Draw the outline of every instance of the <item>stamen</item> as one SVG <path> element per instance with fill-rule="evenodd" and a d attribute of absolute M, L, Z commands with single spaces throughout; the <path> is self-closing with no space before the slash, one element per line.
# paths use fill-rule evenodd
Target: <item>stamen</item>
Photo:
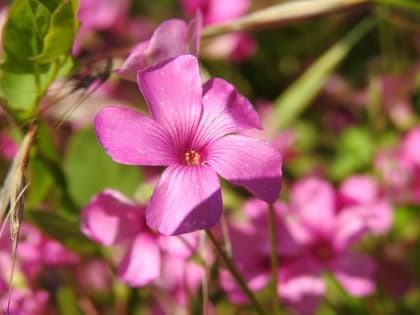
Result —
<path fill-rule="evenodd" d="M 190 151 L 185 152 L 184 157 L 185 164 L 191 166 L 204 165 L 204 162 L 200 160 L 200 154 L 194 150 L 192 149 L 188 150 Z"/>

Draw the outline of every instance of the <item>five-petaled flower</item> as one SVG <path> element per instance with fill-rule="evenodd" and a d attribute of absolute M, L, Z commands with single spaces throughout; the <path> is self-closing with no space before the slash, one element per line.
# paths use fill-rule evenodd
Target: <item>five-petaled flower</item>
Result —
<path fill-rule="evenodd" d="M 94 125 L 99 141 L 114 161 L 130 165 L 167 166 L 155 188 L 146 210 L 146 222 L 151 228 L 168 235 L 180 234 L 211 227 L 219 221 L 222 210 L 222 198 L 217 173 L 234 184 L 242 186 L 264 201 L 271 203 L 277 199 L 281 185 L 281 155 L 273 146 L 261 140 L 236 134 L 246 129 L 260 128 L 260 122 L 257 114 L 248 100 L 237 92 L 233 86 L 221 79 L 215 78 L 208 81 L 202 86 L 197 58 L 191 55 L 183 55 L 147 68 L 138 72 L 138 85 L 145 98 L 152 117 L 150 118 L 131 109 L 117 106 L 109 106 L 102 109 L 95 118 Z"/>

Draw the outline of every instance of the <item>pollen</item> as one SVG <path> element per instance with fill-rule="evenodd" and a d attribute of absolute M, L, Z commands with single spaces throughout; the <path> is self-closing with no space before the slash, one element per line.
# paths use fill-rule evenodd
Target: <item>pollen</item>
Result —
<path fill-rule="evenodd" d="M 201 160 L 200 154 L 196 151 L 192 149 L 191 149 L 184 154 L 184 161 L 186 165 L 193 166 L 204 165 L 204 162 L 202 161 Z"/>

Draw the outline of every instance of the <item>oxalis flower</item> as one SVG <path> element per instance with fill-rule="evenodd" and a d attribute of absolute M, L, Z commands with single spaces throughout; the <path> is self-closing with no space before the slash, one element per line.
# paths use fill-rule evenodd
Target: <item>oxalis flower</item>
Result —
<path fill-rule="evenodd" d="M 270 203 L 276 200 L 280 191 L 281 181 L 281 155 L 273 146 L 261 140 L 236 134 L 237 132 L 252 128 L 260 128 L 260 122 L 257 114 L 248 100 L 237 92 L 233 86 L 221 79 L 211 79 L 202 86 L 197 59 L 191 55 L 183 55 L 150 67 L 138 73 L 138 85 L 147 102 L 151 118 L 128 108 L 113 106 L 105 107 L 95 116 L 94 125 L 99 141 L 113 160 L 120 163 L 134 165 L 167 166 L 156 186 L 146 210 L 146 221 L 151 228 L 168 235 L 180 234 L 211 227 L 219 221 L 222 210 L 221 192 L 217 174 L 233 183 L 244 187 L 258 197 Z"/>

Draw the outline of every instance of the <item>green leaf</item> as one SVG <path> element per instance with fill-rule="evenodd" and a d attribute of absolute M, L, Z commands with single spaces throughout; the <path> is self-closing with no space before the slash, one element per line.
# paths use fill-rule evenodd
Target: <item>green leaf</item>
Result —
<path fill-rule="evenodd" d="M 340 180 L 353 173 L 362 171 L 366 167 L 370 166 L 374 154 L 375 144 L 371 135 L 367 130 L 359 128 L 347 128 L 340 136 L 337 141 L 337 155 L 330 165 L 329 172 L 330 177 L 336 180 Z"/>
<path fill-rule="evenodd" d="M 39 120 L 38 124 L 37 139 L 36 139 L 38 151 L 44 156 L 52 160 L 58 160 L 58 152 L 57 152 L 51 132 L 48 126 L 45 122 Z"/>
<path fill-rule="evenodd" d="M 48 27 L 50 18 L 50 11 L 42 4 L 35 0 L 15 0 L 10 8 L 9 14 L 4 26 L 2 39 L 3 47 L 3 52 L 2 69 L 8 72 L 17 73 L 34 73 L 41 70 L 46 70 L 34 65 L 30 58 L 39 54 L 42 50 L 42 42 L 44 33 Z"/>
<path fill-rule="evenodd" d="M 63 0 L 37 0 L 41 3 L 46 7 L 48 8 L 48 9 L 51 13 L 55 11 L 62 1 Z"/>
<path fill-rule="evenodd" d="M 48 32 L 43 41 L 43 51 L 38 55 L 30 59 L 38 63 L 52 62 L 61 56 L 70 52 L 75 34 L 75 26 L 76 22 L 75 15 L 76 14 L 73 10 L 73 4 L 70 2 L 62 2 L 55 12 L 52 14 L 50 26 Z"/>
<path fill-rule="evenodd" d="M 374 0 L 376 3 L 386 5 L 393 6 L 410 10 L 415 10 L 420 12 L 420 2 L 417 0 Z"/>
<path fill-rule="evenodd" d="M 0 71 L 0 96 L 5 106 L 17 120 L 22 121 L 28 118 L 34 109 L 37 98 L 37 91 L 34 74 L 20 74 L 4 71 Z"/>
<path fill-rule="evenodd" d="M 71 250 L 82 255 L 93 255 L 98 253 L 98 247 L 81 233 L 80 228 L 80 223 L 76 220 L 69 219 L 68 217 L 54 213 L 41 210 L 30 210 L 24 212 L 24 220 L 29 222 L 35 225 L 42 230 L 45 234 L 61 243 L 62 245 Z"/>
<path fill-rule="evenodd" d="M 291 125 L 306 108 L 322 88 L 329 76 L 339 63 L 343 61 L 351 49 L 373 26 L 372 20 L 364 20 L 353 29 L 345 38 L 338 42 L 326 52 L 298 79 L 274 102 L 275 108 L 274 114 L 275 118 L 275 122 L 268 132 L 272 135 L 275 135 L 277 131 Z"/>
<path fill-rule="evenodd" d="M 60 286 L 57 291 L 56 294 L 56 299 L 60 312 L 61 315 L 78 315 L 82 314 L 79 309 L 77 305 L 78 305 L 78 302 L 75 293 L 71 287 L 67 286 Z"/>
<path fill-rule="evenodd" d="M 54 183 L 54 179 L 50 172 L 48 168 L 43 161 L 35 157 L 32 157 L 29 162 L 30 177 L 29 196 L 27 202 L 28 207 L 33 208 L 38 207 L 41 202 L 45 199 L 50 189 Z"/>
<path fill-rule="evenodd" d="M 79 206 L 85 205 L 90 199 L 94 195 L 106 188 L 111 188 L 116 189 L 129 196 L 133 196 L 140 183 L 140 168 L 133 166 L 128 166 L 116 163 L 106 154 L 104 149 L 98 143 L 93 128 L 88 128 L 75 134 L 70 143 L 65 157 L 64 166 L 64 170 L 68 181 L 68 185 L 70 194 Z"/>

